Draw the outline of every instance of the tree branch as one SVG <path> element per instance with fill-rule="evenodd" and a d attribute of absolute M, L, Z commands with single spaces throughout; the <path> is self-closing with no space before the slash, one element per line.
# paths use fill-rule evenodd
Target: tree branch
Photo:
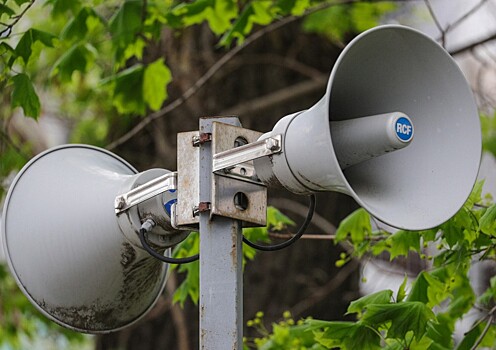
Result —
<path fill-rule="evenodd" d="M 28 160 L 32 157 L 23 152 L 21 148 L 17 146 L 7 133 L 3 130 L 0 129 L 0 135 L 5 141 L 7 143 L 21 156 L 27 161 Z"/>
<path fill-rule="evenodd" d="M 489 36 L 485 38 L 459 48 L 452 50 L 449 51 L 450 55 L 454 56 L 457 55 L 470 51 L 479 46 L 494 40 L 496 40 L 496 33 L 494 33 Z"/>
<path fill-rule="evenodd" d="M 436 26 L 441 33 L 441 38 L 440 38 L 442 46 L 443 47 L 445 47 L 446 41 L 446 31 L 442 26 L 439 21 L 435 12 L 433 9 L 429 0 L 424 0 L 424 2 Z"/>
<path fill-rule="evenodd" d="M 271 204 L 278 208 L 282 210 L 287 210 L 303 217 L 308 209 L 307 205 L 304 205 L 296 201 L 286 198 L 277 197 L 271 199 Z M 336 231 L 336 227 L 328 220 L 322 216 L 315 212 L 312 218 L 312 225 L 314 225 L 321 230 L 329 234 L 334 235 Z"/>
<path fill-rule="evenodd" d="M 452 23 L 447 25 L 446 29 L 444 30 L 447 32 L 454 29 L 484 5 L 488 0 L 482 0 L 474 6 L 468 11 L 463 15 Z"/>
<path fill-rule="evenodd" d="M 359 261 L 352 260 L 338 271 L 338 273 L 329 281 L 324 285 L 320 287 L 313 289 L 313 293 L 292 307 L 290 308 L 292 315 L 296 318 L 317 303 L 321 301 L 343 284 L 344 282 L 356 269 L 359 265 Z"/>
<path fill-rule="evenodd" d="M 14 19 L 12 23 L 8 24 L 4 23 L 1 24 L 6 27 L 6 28 L 0 31 L 0 38 L 3 39 L 8 38 L 12 32 L 13 27 L 16 25 L 29 9 L 32 7 L 36 0 L 31 0 L 25 8 L 21 13 L 17 15 L 12 17 Z"/>
<path fill-rule="evenodd" d="M 225 64 L 245 48 L 263 36 L 313 13 L 333 6 L 342 5 L 347 5 L 355 3 L 367 2 L 376 3 L 385 1 L 383 0 L 363 0 L 341 0 L 341 1 L 330 3 L 322 3 L 313 7 L 305 12 L 302 16 L 288 16 L 278 21 L 274 22 L 250 35 L 241 45 L 235 47 L 218 60 L 214 65 L 209 68 L 199 80 L 184 92 L 181 96 L 162 108 L 162 109 L 149 115 L 129 131 L 116 140 L 107 145 L 106 148 L 111 150 L 126 142 L 136 135 L 155 119 L 160 118 L 171 112 L 180 106 L 199 91 L 212 77 L 216 73 L 223 68 Z M 412 2 L 420 0 L 395 0 L 398 2 Z"/>
<path fill-rule="evenodd" d="M 232 71 L 240 67 L 248 65 L 273 65 L 285 68 L 291 70 L 309 78 L 318 79 L 322 77 L 322 72 L 297 60 L 290 57 L 285 56 L 276 54 L 269 53 L 267 54 L 246 54 L 234 60 L 230 65 Z"/>
<path fill-rule="evenodd" d="M 255 112 L 259 112 L 274 106 L 275 105 L 284 103 L 293 99 L 324 88 L 327 82 L 327 77 L 322 76 L 319 78 L 310 80 L 295 84 L 287 88 L 281 89 L 270 94 L 261 96 L 234 106 L 227 109 L 220 113 L 220 115 L 241 115 Z"/>
<path fill-rule="evenodd" d="M 245 48 L 263 36 L 273 31 L 297 20 L 299 18 L 295 16 L 290 16 L 271 24 L 256 32 L 251 35 L 240 45 L 235 47 L 218 60 L 214 65 L 210 67 L 204 75 L 199 79 L 178 98 L 160 110 L 149 115 L 132 129 L 118 139 L 109 144 L 106 148 L 111 150 L 126 142 L 137 134 L 146 126 L 154 120 L 163 116 L 179 107 L 192 96 L 211 79 L 213 75 L 219 71 L 224 65 Z M 326 7 L 330 6 L 330 4 L 325 4 L 326 6 L 320 5 L 308 12 L 311 13 Z"/>
<path fill-rule="evenodd" d="M 302 235 L 300 239 L 321 240 L 335 240 L 336 236 L 335 235 L 326 233 L 322 234 L 308 234 L 306 233 Z M 295 235 L 292 233 L 283 233 L 269 232 L 269 237 L 279 239 L 289 239 L 293 237 Z"/>
<path fill-rule="evenodd" d="M 484 329 L 480 335 L 477 340 L 471 348 L 471 350 L 476 350 L 477 348 L 481 343 L 489 330 L 494 320 L 494 314 L 496 311 L 496 307 L 493 307 L 490 311 L 488 315 L 485 317 L 489 317 L 489 318 L 486 325 Z"/>

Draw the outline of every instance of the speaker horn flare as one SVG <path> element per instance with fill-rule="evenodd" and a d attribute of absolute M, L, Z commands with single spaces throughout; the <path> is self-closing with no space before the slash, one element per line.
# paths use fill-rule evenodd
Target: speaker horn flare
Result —
<path fill-rule="evenodd" d="M 2 224 L 3 244 L 9 266 L 20 288 L 28 298 L 44 315 L 63 326 L 85 333 L 105 333 L 117 330 L 133 323 L 146 314 L 160 296 L 167 279 L 168 266 L 150 256 L 140 245 L 136 232 L 141 223 L 139 206 L 117 216 L 114 207 L 115 196 L 169 172 L 163 169 L 152 169 L 139 174 L 128 162 L 105 150 L 85 145 L 65 145 L 47 151 L 32 159 L 18 174 L 10 188 L 5 201 Z M 153 198 L 143 203 L 142 209 L 151 212 L 163 211 L 162 218 L 167 216 L 163 203 L 175 197 L 175 193 L 166 193 L 158 199 Z"/>
<path fill-rule="evenodd" d="M 338 191 L 349 195 L 376 218 L 394 227 L 412 230 L 428 229 L 437 226 L 447 220 L 459 210 L 469 195 L 477 176 L 481 154 L 481 134 L 478 114 L 472 93 L 461 71 L 447 52 L 428 36 L 405 26 L 389 25 L 374 28 L 359 35 L 344 49 L 333 67 L 324 97 L 309 109 L 286 116 L 275 125 L 272 131 L 262 135 L 261 139 L 282 134 L 282 153 L 258 159 L 254 162 L 257 176 L 268 185 L 280 184 L 293 192 L 303 194 L 322 191 Z"/>

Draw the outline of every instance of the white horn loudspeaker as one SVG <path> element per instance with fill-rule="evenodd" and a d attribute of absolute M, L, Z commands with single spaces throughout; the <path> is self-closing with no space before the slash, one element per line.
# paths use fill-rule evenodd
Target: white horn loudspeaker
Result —
<path fill-rule="evenodd" d="M 61 325 L 74 330 L 90 333 L 104 333 L 122 328 L 136 321 L 151 308 L 163 290 L 167 277 L 168 266 L 150 256 L 141 246 L 137 234 L 144 217 L 154 217 L 157 225 L 149 239 L 156 247 L 168 254 L 168 248 L 184 237 L 185 232 L 175 232 L 168 224 L 169 215 L 164 204 L 175 200 L 177 194 L 169 191 L 152 198 L 116 216 L 115 202 L 116 196 L 171 172 L 161 169 L 153 169 L 139 173 L 124 160 L 106 150 L 84 145 L 66 145 L 51 149 L 33 158 L 19 173 L 10 187 L 5 203 L 2 221 L 3 242 L 8 264 L 20 288 L 32 303 L 45 315 Z"/>
<path fill-rule="evenodd" d="M 261 140 L 278 134 L 282 134 L 282 153 L 256 160 L 255 167 L 258 177 L 268 185 L 277 183 L 296 193 L 306 194 L 323 191 L 337 191 L 350 195 L 373 216 L 391 226 L 402 229 L 415 230 L 429 229 L 446 221 L 458 211 L 467 199 L 477 177 L 481 154 L 481 135 L 478 112 L 470 89 L 460 69 L 447 52 L 429 37 L 408 27 L 392 25 L 377 27 L 359 35 L 344 49 L 333 68 L 324 97 L 311 108 L 282 118 L 269 133 L 262 135 Z"/>

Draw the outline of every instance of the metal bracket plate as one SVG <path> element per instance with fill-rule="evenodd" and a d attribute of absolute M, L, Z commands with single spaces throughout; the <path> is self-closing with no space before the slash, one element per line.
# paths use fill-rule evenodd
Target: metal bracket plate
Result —
<path fill-rule="evenodd" d="M 213 176 L 211 212 L 211 216 L 216 215 L 241 220 L 244 226 L 266 226 L 267 189 L 263 184 L 254 182 L 249 182 L 234 178 L 234 177 L 217 173 Z M 234 148 L 237 140 L 241 138 L 250 143 L 255 143 L 262 133 L 214 121 L 212 133 L 212 154 L 214 155 Z M 237 193 L 241 193 L 245 195 L 246 203 L 246 209 L 240 209 L 235 200 Z"/>
<path fill-rule="evenodd" d="M 178 169 L 177 184 L 178 188 L 175 224 L 178 226 L 193 226 L 199 224 L 199 217 L 194 215 L 194 207 L 198 205 L 200 196 L 199 195 L 199 147 L 193 146 L 193 140 L 199 138 L 199 131 L 185 132 L 177 134 L 177 165 Z"/>

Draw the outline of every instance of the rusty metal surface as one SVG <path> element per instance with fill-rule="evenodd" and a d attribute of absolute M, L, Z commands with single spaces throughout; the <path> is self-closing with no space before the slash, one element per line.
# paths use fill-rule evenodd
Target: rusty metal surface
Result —
<path fill-rule="evenodd" d="M 244 181 L 232 177 L 216 174 L 213 177 L 211 215 L 215 215 L 227 217 L 243 221 L 244 226 L 266 226 L 267 190 L 265 186 L 257 183 Z M 223 123 L 214 122 L 212 132 L 212 150 L 214 154 L 229 150 L 234 147 L 236 139 L 241 138 L 245 139 L 248 143 L 255 142 L 262 133 Z M 244 193 L 248 199 L 248 206 L 244 211 L 237 208 L 235 204 L 234 197 L 238 192 Z M 247 163 L 252 164 L 252 162 Z"/>
<path fill-rule="evenodd" d="M 193 215 L 194 207 L 198 205 L 199 201 L 199 147 L 193 146 L 193 139 L 201 134 L 197 131 L 180 133 L 177 136 L 177 154 L 178 192 L 176 210 L 176 223 L 178 226 L 195 225 L 199 224 L 199 217 Z"/>

